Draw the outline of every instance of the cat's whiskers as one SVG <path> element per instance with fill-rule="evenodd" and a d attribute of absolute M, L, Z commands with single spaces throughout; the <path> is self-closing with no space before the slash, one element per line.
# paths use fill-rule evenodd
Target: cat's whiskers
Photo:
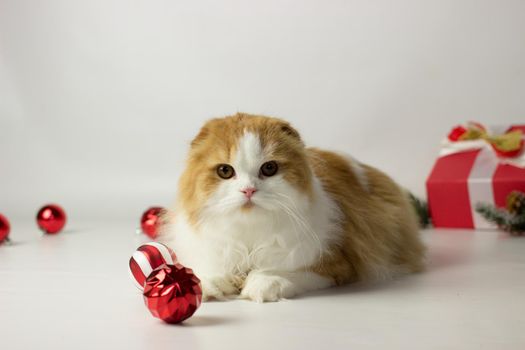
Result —
<path fill-rule="evenodd" d="M 302 241 L 300 240 L 297 224 L 296 220 L 292 220 L 293 232 L 298 242 Z M 290 210 L 285 204 L 278 200 L 279 199 L 274 198 L 274 199 L 282 209 L 283 209 L 289 214 L 287 215 L 291 215 L 289 211 Z M 305 254 L 303 250 L 300 250 L 303 262 L 303 265 L 306 269 L 308 266 L 306 259 Z"/>
<path fill-rule="evenodd" d="M 314 240 L 319 248 L 318 256 L 321 263 L 323 257 L 323 253 L 322 244 L 319 238 L 315 232 L 306 224 L 304 220 L 298 212 L 281 201 L 277 200 L 275 202 L 287 213 L 292 220 L 293 223 L 296 223 L 302 227 L 302 230 Z M 304 266 L 307 267 L 309 266 Z"/>
<path fill-rule="evenodd" d="M 235 198 L 231 198 L 229 199 L 225 199 L 216 204 L 205 206 L 202 210 L 198 220 L 198 224 L 203 224 L 207 221 L 212 221 L 223 216 L 223 215 L 236 206 L 232 205 L 240 202 Z"/>

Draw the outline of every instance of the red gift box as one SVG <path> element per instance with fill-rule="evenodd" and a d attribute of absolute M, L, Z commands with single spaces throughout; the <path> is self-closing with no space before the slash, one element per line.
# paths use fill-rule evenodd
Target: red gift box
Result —
<path fill-rule="evenodd" d="M 434 227 L 465 228 L 491 228 L 495 227 L 475 211 L 476 203 L 486 203 L 493 204 L 499 207 L 504 207 L 507 195 L 514 190 L 525 192 L 525 155 L 519 154 L 512 158 L 502 158 L 485 140 L 473 140 L 452 142 L 447 141 L 426 182 L 429 208 Z M 525 125 L 520 125 L 507 128 L 507 131 L 519 129 L 525 134 Z"/>

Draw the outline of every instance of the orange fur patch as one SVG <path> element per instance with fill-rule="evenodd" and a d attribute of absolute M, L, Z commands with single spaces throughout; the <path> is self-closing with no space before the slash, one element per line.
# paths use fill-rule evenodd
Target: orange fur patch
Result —
<path fill-rule="evenodd" d="M 357 177 L 351 170 L 350 161 L 335 153 L 312 148 L 308 149 L 309 161 L 316 175 L 323 184 L 324 188 L 335 201 L 343 213 L 342 228 L 344 232 L 344 238 L 342 242 L 322 258 L 317 265 L 312 267 L 312 271 L 331 277 L 339 284 L 360 280 L 383 277 L 385 267 L 393 267 L 405 272 L 415 272 L 423 270 L 423 260 L 425 249 L 420 240 L 416 214 L 408 199 L 407 194 L 401 190 L 397 184 L 382 172 L 369 166 L 363 165 L 368 182 L 367 188 L 363 188 Z"/>

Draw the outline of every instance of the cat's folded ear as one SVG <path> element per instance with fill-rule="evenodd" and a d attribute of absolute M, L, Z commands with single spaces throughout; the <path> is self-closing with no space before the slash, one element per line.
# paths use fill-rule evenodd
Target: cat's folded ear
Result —
<path fill-rule="evenodd" d="M 302 144 L 302 140 L 298 131 L 289 124 L 288 122 L 280 120 L 279 123 L 279 127 L 281 132 L 301 142 Z"/>
<path fill-rule="evenodd" d="M 191 143 L 191 147 L 195 147 L 201 143 L 202 143 L 203 140 L 206 139 L 210 132 L 209 129 L 210 128 L 206 125 L 202 127 L 196 137 L 193 139 Z"/>

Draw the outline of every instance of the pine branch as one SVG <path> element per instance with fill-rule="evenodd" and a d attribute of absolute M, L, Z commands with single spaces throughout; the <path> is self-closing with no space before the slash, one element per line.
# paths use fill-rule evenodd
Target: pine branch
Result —
<path fill-rule="evenodd" d="M 491 205 L 486 204 L 482 203 L 478 203 L 475 208 L 477 212 L 490 222 L 494 223 L 504 230 L 513 234 L 523 234 L 525 231 L 525 214 L 518 215 L 514 215 L 510 213 L 506 210 L 497 208 Z"/>
<path fill-rule="evenodd" d="M 414 195 L 412 193 L 408 192 L 409 198 L 416 212 L 419 219 L 419 223 L 422 228 L 424 228 L 430 225 L 430 216 L 427 202 L 424 201 L 418 198 Z"/>
<path fill-rule="evenodd" d="M 500 226 L 505 226 L 510 222 L 511 218 L 508 212 L 502 209 L 496 208 L 491 205 L 483 203 L 478 203 L 475 208 L 477 212 L 490 222 L 492 222 Z"/>

